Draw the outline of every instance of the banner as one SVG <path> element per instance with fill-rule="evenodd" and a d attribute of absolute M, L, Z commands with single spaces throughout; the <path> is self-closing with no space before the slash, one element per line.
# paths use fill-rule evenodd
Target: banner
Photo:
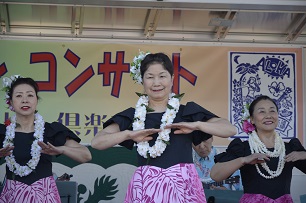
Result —
<path fill-rule="evenodd" d="M 242 130 L 242 125 L 241 121 L 244 108 L 247 104 L 249 105 L 258 95 L 267 95 L 274 100 L 278 107 L 279 117 L 278 126 L 276 130 L 283 139 L 290 139 L 297 136 L 297 98 L 296 96 L 297 92 L 296 79 L 297 81 L 296 68 L 296 58 L 295 53 L 277 53 L 273 52 L 269 53 L 237 52 L 231 52 L 230 55 L 231 83 L 230 87 L 231 103 L 231 122 L 236 125 L 239 130 L 237 137 L 246 138 L 248 137 Z"/>

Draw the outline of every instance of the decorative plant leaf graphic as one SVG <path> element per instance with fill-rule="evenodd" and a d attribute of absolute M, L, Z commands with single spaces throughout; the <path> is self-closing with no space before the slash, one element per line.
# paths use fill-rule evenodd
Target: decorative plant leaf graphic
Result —
<path fill-rule="evenodd" d="M 80 201 L 84 198 L 80 197 L 81 194 L 85 194 L 87 190 L 86 186 L 82 184 L 81 183 L 78 187 L 77 202 L 80 203 Z"/>
<path fill-rule="evenodd" d="M 256 65 L 252 65 L 249 63 L 241 63 L 243 64 L 239 64 L 236 68 L 236 73 L 243 74 L 243 75 L 247 73 L 252 74 L 256 74 L 256 73 L 259 69 Z"/>
<path fill-rule="evenodd" d="M 110 180 L 110 176 L 105 177 L 105 176 L 106 175 L 102 176 L 100 180 L 96 179 L 94 185 L 94 192 L 89 191 L 89 195 L 87 201 L 85 202 L 98 202 L 101 200 L 110 200 L 116 197 L 114 195 L 119 191 L 115 189 L 117 189 L 118 185 L 113 185 L 116 183 L 116 179 L 114 179 Z"/>

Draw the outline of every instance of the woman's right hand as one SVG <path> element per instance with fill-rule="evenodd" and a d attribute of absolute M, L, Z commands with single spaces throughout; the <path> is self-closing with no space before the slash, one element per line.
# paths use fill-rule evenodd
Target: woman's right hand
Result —
<path fill-rule="evenodd" d="M 243 158 L 242 163 L 244 164 L 242 165 L 249 164 L 253 164 L 251 165 L 263 163 L 267 161 L 270 161 L 269 156 L 265 154 L 259 153 L 255 153 L 248 156 L 244 157 Z"/>
<path fill-rule="evenodd" d="M 12 152 L 11 152 L 14 148 L 14 146 L 7 146 L 5 147 L 0 149 L 0 157 L 3 157 L 11 155 Z"/>
<path fill-rule="evenodd" d="M 161 131 L 161 129 L 145 129 L 141 130 L 131 131 L 129 133 L 129 138 L 138 143 L 144 141 L 148 141 L 153 139 L 151 135 L 152 135 Z"/>

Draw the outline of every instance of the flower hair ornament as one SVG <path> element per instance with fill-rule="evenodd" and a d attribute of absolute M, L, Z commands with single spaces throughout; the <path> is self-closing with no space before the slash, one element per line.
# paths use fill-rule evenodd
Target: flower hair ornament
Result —
<path fill-rule="evenodd" d="M 1 89 L 5 92 L 5 96 L 6 104 L 8 104 L 8 108 L 12 111 L 14 111 L 14 109 L 11 105 L 10 101 L 10 97 L 9 93 L 11 89 L 12 84 L 19 78 L 23 78 L 22 76 L 18 75 L 13 75 L 10 77 L 4 77 L 3 80 L 3 89 Z"/>
<path fill-rule="evenodd" d="M 135 82 L 136 83 L 138 84 L 142 84 L 142 79 L 140 70 L 141 62 L 144 59 L 146 55 L 151 54 L 148 52 L 144 52 L 139 50 L 139 54 L 138 55 L 134 57 L 133 61 L 130 66 L 130 75 Z"/>
<path fill-rule="evenodd" d="M 253 132 L 255 130 L 255 126 L 251 123 L 250 119 L 249 110 L 249 106 L 250 106 L 247 102 L 246 105 L 245 105 L 243 110 L 242 111 L 242 129 L 245 133 L 249 134 Z"/>

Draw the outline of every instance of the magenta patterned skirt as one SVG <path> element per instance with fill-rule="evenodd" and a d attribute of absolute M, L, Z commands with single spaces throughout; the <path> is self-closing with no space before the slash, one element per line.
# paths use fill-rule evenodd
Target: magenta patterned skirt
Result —
<path fill-rule="evenodd" d="M 0 203 L 56 203 L 61 203 L 61 202 L 58 190 L 54 179 L 53 176 L 49 176 L 51 177 L 44 178 L 37 181 L 30 185 L 25 184 L 17 181 L 7 179 L 4 187 L 0 197 Z"/>
<path fill-rule="evenodd" d="M 275 200 L 263 195 L 259 194 L 249 194 L 247 193 L 243 195 L 240 200 L 239 203 L 293 203 L 293 199 L 292 199 L 291 195 L 287 194 L 280 197 L 276 199 Z"/>
<path fill-rule="evenodd" d="M 152 166 L 142 166 L 137 168 L 128 187 L 127 193 L 125 199 L 124 203 L 206 203 L 206 200 L 202 184 L 199 178 L 196 170 L 193 164 L 178 164 L 171 167 L 164 169 L 158 167 Z"/>

